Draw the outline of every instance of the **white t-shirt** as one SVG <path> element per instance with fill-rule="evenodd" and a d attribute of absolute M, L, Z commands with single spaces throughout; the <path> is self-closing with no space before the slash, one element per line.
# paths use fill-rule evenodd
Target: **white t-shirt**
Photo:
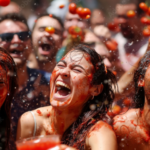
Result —
<path fill-rule="evenodd" d="M 122 67 L 125 71 L 129 70 L 137 61 L 141 56 L 143 56 L 146 51 L 148 44 L 148 38 L 144 38 L 144 39 L 137 41 L 132 42 L 134 41 L 129 42 L 126 38 L 125 39 L 121 33 L 117 33 L 113 38 L 118 42 L 118 47 L 119 57 Z"/>

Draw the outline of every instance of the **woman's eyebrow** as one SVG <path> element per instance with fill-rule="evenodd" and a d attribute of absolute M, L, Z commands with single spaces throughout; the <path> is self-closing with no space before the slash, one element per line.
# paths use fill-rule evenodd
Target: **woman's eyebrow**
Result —
<path fill-rule="evenodd" d="M 84 70 L 87 75 L 87 70 L 86 72 L 85 68 L 82 67 L 82 66 L 74 64 L 74 65 L 71 66 L 75 67 L 79 67 L 83 70 Z"/>
<path fill-rule="evenodd" d="M 64 60 L 60 60 L 57 64 L 60 62 L 63 62 L 66 66 L 67 64 L 68 63 Z"/>

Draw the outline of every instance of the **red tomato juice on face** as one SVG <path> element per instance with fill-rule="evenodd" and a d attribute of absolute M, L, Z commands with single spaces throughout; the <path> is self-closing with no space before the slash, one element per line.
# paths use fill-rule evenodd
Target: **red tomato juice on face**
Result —
<path fill-rule="evenodd" d="M 17 150 L 47 150 L 60 144 L 61 143 L 57 141 L 53 141 L 46 139 L 47 140 L 43 139 L 35 139 L 37 140 L 32 140 L 24 142 L 17 144 Z"/>

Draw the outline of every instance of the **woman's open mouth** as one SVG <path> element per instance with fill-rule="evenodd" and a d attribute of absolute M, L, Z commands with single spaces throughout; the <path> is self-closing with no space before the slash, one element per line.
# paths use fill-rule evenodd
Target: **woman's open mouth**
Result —
<path fill-rule="evenodd" d="M 67 97 L 70 96 L 71 92 L 71 88 L 65 83 L 61 81 L 56 81 L 55 88 L 55 92 L 53 98 L 57 100 L 58 99 L 59 100 L 64 101 L 69 98 Z"/>

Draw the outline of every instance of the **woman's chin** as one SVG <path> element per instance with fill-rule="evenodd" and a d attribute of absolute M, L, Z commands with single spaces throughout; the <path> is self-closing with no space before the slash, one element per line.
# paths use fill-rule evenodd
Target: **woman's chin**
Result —
<path fill-rule="evenodd" d="M 71 98 L 71 94 L 65 95 L 61 95 L 57 93 L 55 93 L 51 99 L 51 101 L 50 101 L 52 106 L 65 106 L 70 103 Z"/>

